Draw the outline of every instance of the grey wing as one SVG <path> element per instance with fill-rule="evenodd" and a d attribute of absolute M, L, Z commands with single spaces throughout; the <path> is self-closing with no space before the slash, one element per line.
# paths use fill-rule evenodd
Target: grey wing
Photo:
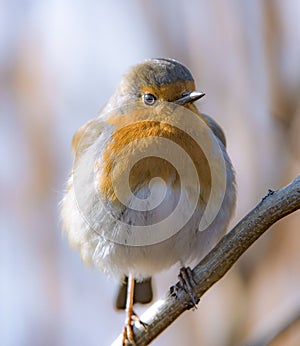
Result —
<path fill-rule="evenodd" d="M 103 127 L 103 123 L 98 117 L 89 121 L 78 129 L 74 135 L 72 141 L 72 150 L 74 155 L 78 157 L 82 154 L 82 152 L 95 142 L 95 141 L 100 135 L 102 131 Z"/>
<path fill-rule="evenodd" d="M 201 114 L 207 121 L 208 122 L 211 129 L 216 136 L 217 136 L 224 146 L 226 149 L 226 138 L 224 133 L 222 129 L 218 123 L 209 116 L 205 114 L 201 113 Z"/>

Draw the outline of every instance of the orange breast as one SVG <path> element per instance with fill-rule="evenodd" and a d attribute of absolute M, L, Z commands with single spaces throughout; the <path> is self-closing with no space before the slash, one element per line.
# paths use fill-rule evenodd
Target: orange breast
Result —
<path fill-rule="evenodd" d="M 160 150 L 161 138 L 166 139 L 176 144 L 182 148 L 191 159 L 197 172 L 199 181 L 201 185 L 201 193 L 199 197 L 199 204 L 205 204 L 210 194 L 211 176 L 207 160 L 202 150 L 192 137 L 177 127 L 163 121 L 147 120 L 142 120 L 141 111 L 135 114 L 131 113 L 131 121 L 128 120 L 128 116 L 125 115 L 110 119 L 110 122 L 117 125 L 111 141 L 107 145 L 101 161 L 97 163 L 99 168 L 97 175 L 99 184 L 98 186 L 105 200 L 118 204 L 119 202 L 115 192 L 116 184 L 123 184 L 126 170 L 131 172 L 128 175 L 130 190 L 134 193 L 140 189 L 148 185 L 152 178 L 159 177 L 164 180 L 166 184 L 174 189 L 180 189 L 180 177 L 176 169 L 173 165 L 158 154 Z M 156 154 L 151 155 L 154 147 Z M 190 168 L 186 166 L 186 171 Z"/>

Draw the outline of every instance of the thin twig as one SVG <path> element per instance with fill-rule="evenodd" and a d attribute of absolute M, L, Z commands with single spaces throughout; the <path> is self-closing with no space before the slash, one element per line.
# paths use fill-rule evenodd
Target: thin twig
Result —
<path fill-rule="evenodd" d="M 300 311 L 299 309 L 294 312 L 289 317 L 285 317 L 285 319 L 279 322 L 275 322 L 272 316 L 262 331 L 258 335 L 250 336 L 246 341 L 241 344 L 241 346 L 266 346 L 271 344 L 283 335 L 289 330 L 295 326 L 300 323 Z"/>
<path fill-rule="evenodd" d="M 228 233 L 219 242 L 201 262 L 193 269 L 193 273 L 196 284 L 195 292 L 198 299 L 215 283 L 220 280 L 239 258 L 272 224 L 300 208 L 300 175 L 293 182 L 279 190 L 275 191 L 270 190 L 257 206 L 252 210 Z M 137 346 L 147 345 L 154 339 L 185 311 L 185 306 L 190 298 L 183 290 L 178 292 L 179 300 L 169 295 L 166 299 L 153 305 L 141 316 L 141 320 L 148 325 L 147 331 L 141 326 L 135 325 L 134 328 L 135 341 Z M 121 336 L 112 344 L 116 346 L 121 344 Z"/>

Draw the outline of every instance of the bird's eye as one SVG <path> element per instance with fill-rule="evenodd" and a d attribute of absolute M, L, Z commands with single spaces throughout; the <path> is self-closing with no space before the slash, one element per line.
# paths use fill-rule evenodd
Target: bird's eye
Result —
<path fill-rule="evenodd" d="M 147 93 L 142 96 L 143 101 L 146 105 L 151 106 L 155 104 L 157 100 L 156 96 L 152 95 L 154 94 Z"/>

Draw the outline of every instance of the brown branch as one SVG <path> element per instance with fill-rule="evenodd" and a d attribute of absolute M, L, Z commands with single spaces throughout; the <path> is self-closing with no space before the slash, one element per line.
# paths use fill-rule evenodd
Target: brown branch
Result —
<path fill-rule="evenodd" d="M 268 230 L 271 225 L 300 208 L 300 175 L 293 182 L 279 190 L 275 191 L 269 190 L 269 192 L 256 207 L 252 210 L 228 233 L 219 242 L 210 252 L 193 270 L 194 278 L 196 283 L 195 292 L 199 299 L 214 283 L 220 280 L 239 258 L 264 232 Z M 137 346 L 147 345 L 154 339 L 185 311 L 184 305 L 189 301 L 189 297 L 183 290 L 179 292 L 179 300 L 169 295 L 166 299 L 153 305 L 141 316 L 141 320 L 148 325 L 147 330 L 136 324 L 134 328 L 135 341 Z M 121 345 L 121 335 L 112 345 Z"/>
<path fill-rule="evenodd" d="M 300 310 L 298 309 L 292 313 L 289 317 L 280 322 L 275 322 L 272 316 L 264 327 L 263 332 L 258 335 L 250 336 L 246 341 L 242 343 L 242 346 L 262 346 L 269 345 L 275 342 L 287 332 L 298 324 L 300 323 Z"/>

